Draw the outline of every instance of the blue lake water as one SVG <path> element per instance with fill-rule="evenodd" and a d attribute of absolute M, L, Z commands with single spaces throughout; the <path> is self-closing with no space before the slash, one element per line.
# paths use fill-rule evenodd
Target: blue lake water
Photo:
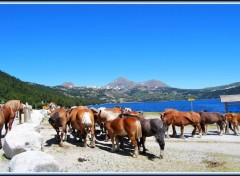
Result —
<path fill-rule="evenodd" d="M 135 111 L 154 112 L 161 112 L 165 110 L 165 109 L 172 108 L 176 109 L 180 111 L 191 111 L 191 107 L 193 111 L 201 111 L 205 110 L 208 112 L 214 112 L 225 113 L 225 107 L 224 103 L 221 102 L 220 99 L 203 99 L 201 100 L 196 100 L 192 101 L 184 100 L 166 101 L 154 102 L 141 102 L 123 103 L 109 104 L 91 105 L 87 107 L 91 108 L 89 107 L 99 108 L 101 107 L 112 108 L 117 105 L 122 107 L 123 108 L 130 108 Z M 240 112 L 240 106 L 229 106 L 229 112 Z"/>

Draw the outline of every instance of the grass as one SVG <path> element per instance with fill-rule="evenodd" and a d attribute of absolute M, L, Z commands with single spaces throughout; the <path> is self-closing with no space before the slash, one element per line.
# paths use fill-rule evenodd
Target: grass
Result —
<path fill-rule="evenodd" d="M 159 115 L 160 112 L 143 112 L 143 116 L 160 116 L 160 113 Z"/>
<path fill-rule="evenodd" d="M 1 157 L 1 161 L 5 162 L 9 161 L 4 153 Z"/>

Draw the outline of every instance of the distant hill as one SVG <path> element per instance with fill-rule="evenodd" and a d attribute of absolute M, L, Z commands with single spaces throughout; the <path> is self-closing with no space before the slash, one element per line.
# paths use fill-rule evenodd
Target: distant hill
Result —
<path fill-rule="evenodd" d="M 155 89 L 165 87 L 171 87 L 167 85 L 158 80 L 151 80 L 143 82 L 137 82 L 131 81 L 123 77 L 119 77 L 119 78 L 111 82 L 105 86 L 104 87 L 104 88 L 111 89 L 123 89 L 127 90 L 135 88 L 144 87 L 148 89 Z"/>
<path fill-rule="evenodd" d="M 1 103 L 5 103 L 7 101 L 11 99 L 18 99 L 25 103 L 27 102 L 33 106 L 34 108 L 37 107 L 42 107 L 42 102 L 44 103 L 48 103 L 52 101 L 54 101 L 58 104 L 65 105 L 65 106 L 70 105 L 80 104 L 84 104 L 84 100 L 71 96 L 50 87 L 41 85 L 34 83 L 24 82 L 19 79 L 12 76 L 4 72 L 0 71 L 0 99 Z"/>

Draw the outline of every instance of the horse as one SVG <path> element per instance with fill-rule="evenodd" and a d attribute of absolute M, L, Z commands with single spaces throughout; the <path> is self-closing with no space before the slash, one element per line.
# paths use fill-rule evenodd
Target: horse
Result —
<path fill-rule="evenodd" d="M 11 107 L 4 105 L 0 107 L 0 140 L 1 142 L 1 138 L 3 126 L 5 123 L 5 135 L 12 129 L 12 125 L 15 117 L 15 113 L 12 109 Z M 2 145 L 0 141 L 0 150 L 2 147 Z"/>
<path fill-rule="evenodd" d="M 202 136 L 202 132 L 201 125 L 200 126 L 201 119 L 199 114 L 195 112 L 181 112 L 175 109 L 167 109 L 162 113 L 160 113 L 161 118 L 163 121 L 167 126 L 167 138 L 171 138 L 169 136 L 168 130 L 170 125 L 172 125 L 173 131 L 173 136 L 177 137 L 176 136 L 176 131 L 175 126 L 180 126 L 181 128 L 181 138 L 185 139 L 184 134 L 184 126 L 189 125 L 193 125 L 194 129 L 192 132 L 192 136 L 194 136 L 196 131 L 196 127 L 198 128 L 199 132 L 199 138 L 203 137 Z"/>
<path fill-rule="evenodd" d="M 106 127 L 109 133 L 109 135 L 111 139 L 112 144 L 112 148 L 111 151 L 113 152 L 117 151 L 116 150 L 114 142 L 116 141 L 117 146 L 117 150 L 119 150 L 120 149 L 119 144 L 117 137 L 118 136 L 125 136 L 127 135 L 131 140 L 134 146 L 134 150 L 133 157 L 135 158 L 138 156 L 139 152 L 138 138 L 140 138 L 142 137 L 142 133 L 141 124 L 139 120 L 133 117 L 128 116 L 124 118 L 119 118 L 119 117 L 113 120 L 107 120 L 105 121 Z"/>
<path fill-rule="evenodd" d="M 66 110 L 62 108 L 58 108 L 60 109 L 56 109 L 52 111 L 50 115 L 49 122 L 56 131 L 57 133 L 57 139 L 61 138 L 60 139 L 60 141 L 59 146 L 62 147 L 63 145 L 63 141 L 66 141 L 67 139 L 67 124 L 69 120 L 68 114 Z M 61 132 L 61 137 L 59 136 L 59 132 Z M 65 138 L 63 139 L 64 134 L 65 134 Z"/>
<path fill-rule="evenodd" d="M 231 113 L 226 113 L 225 116 L 226 120 L 231 124 L 233 124 L 233 130 L 230 125 L 230 129 L 234 132 L 235 135 L 239 135 L 239 127 L 238 127 L 240 124 L 240 116 L 239 114 Z"/>
<path fill-rule="evenodd" d="M 22 123 L 22 119 L 21 115 L 23 112 L 23 107 L 24 109 L 23 104 L 21 101 L 22 100 L 10 100 L 6 102 L 5 105 L 11 107 L 14 112 L 16 113 L 15 115 L 19 117 L 19 123 Z"/>
<path fill-rule="evenodd" d="M 69 120 L 73 129 L 75 129 L 79 132 L 81 133 L 81 138 L 85 139 L 84 140 L 83 146 L 86 147 L 87 145 L 87 134 L 90 133 L 91 133 L 91 139 L 90 146 L 91 148 L 95 148 L 95 136 L 94 115 L 91 109 L 83 109 L 73 108 L 70 113 L 69 116 Z M 76 134 L 77 136 L 76 132 L 74 136 L 74 141 L 76 141 Z"/>
<path fill-rule="evenodd" d="M 106 119 L 110 119 L 112 120 L 117 118 L 122 112 L 122 110 L 120 106 L 116 106 L 113 108 L 99 108 L 98 110 L 94 108 L 91 108 L 92 112 L 93 112 L 95 121 L 98 123 L 101 128 L 102 132 L 103 132 L 104 127 L 105 129 L 105 141 L 107 142 L 109 140 L 108 136 L 108 132 L 104 123 Z"/>
<path fill-rule="evenodd" d="M 156 136 L 155 137 L 155 138 L 159 145 L 160 149 L 160 153 L 159 158 L 162 159 L 163 159 L 165 144 L 164 137 L 165 139 L 166 124 L 160 119 L 162 118 L 155 118 L 147 119 L 141 116 L 137 115 L 122 114 L 122 117 L 127 116 L 134 117 L 138 119 L 140 121 L 142 129 L 142 138 L 140 138 L 139 148 L 140 150 L 141 144 L 143 148 L 143 152 L 144 154 L 147 150 L 145 146 L 146 137 Z"/>
<path fill-rule="evenodd" d="M 223 135 L 223 132 L 226 119 L 224 115 L 216 112 L 206 112 L 200 111 L 202 112 L 198 112 L 200 116 L 201 120 L 200 124 L 204 135 L 208 134 L 207 133 L 205 127 L 208 124 L 212 124 L 217 123 L 217 124 L 220 128 L 220 133 L 218 134 Z"/>

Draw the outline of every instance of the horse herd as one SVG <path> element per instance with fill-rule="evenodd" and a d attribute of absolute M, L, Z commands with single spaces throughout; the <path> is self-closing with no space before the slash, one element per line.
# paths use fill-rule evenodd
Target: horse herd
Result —
<path fill-rule="evenodd" d="M 60 140 L 59 145 L 63 147 L 63 141 L 67 141 L 67 128 L 71 129 L 74 136 L 74 141 L 77 141 L 77 137 L 78 135 L 81 142 L 83 138 L 83 146 L 87 147 L 87 137 L 90 133 L 90 147 L 95 148 L 95 139 L 96 123 L 100 126 L 102 135 L 105 131 L 105 142 L 110 138 L 112 143 L 112 147 L 111 151 L 114 152 L 124 147 L 123 137 L 127 136 L 131 141 L 134 147 L 133 157 L 138 157 L 141 146 L 143 149 L 143 154 L 147 150 L 145 146 L 146 137 L 154 136 L 160 147 L 160 152 L 159 159 L 163 158 L 165 143 L 165 133 L 167 132 L 166 137 L 169 138 L 168 130 L 170 125 L 172 125 L 173 132 L 173 136 L 177 135 L 175 126 L 181 127 L 181 138 L 184 138 L 184 127 L 191 124 L 194 128 L 192 132 L 193 137 L 198 129 L 200 138 L 203 134 L 206 135 L 206 129 L 207 125 L 216 123 L 220 128 L 219 136 L 224 133 L 224 128 L 228 122 L 231 130 L 237 135 L 239 135 L 238 125 L 240 125 L 240 114 L 230 113 L 222 114 L 215 112 L 181 112 L 175 109 L 167 109 L 160 113 L 158 118 L 145 118 L 141 112 L 133 111 L 129 108 L 122 109 L 119 105 L 112 108 L 89 108 L 85 106 L 75 106 L 71 108 L 57 107 L 55 103 L 52 110 L 51 105 L 45 106 L 42 108 L 49 110 L 50 115 L 49 122 L 56 131 L 57 133 L 57 140 Z M 20 100 L 11 100 L 0 107 L 0 138 L 3 126 L 5 123 L 6 135 L 11 128 L 16 112 L 18 111 L 22 112 L 24 106 Z M 0 141 L 0 149 L 3 147 Z M 233 125 L 233 130 L 231 125 Z M 115 143 L 117 147 L 116 150 Z"/>

